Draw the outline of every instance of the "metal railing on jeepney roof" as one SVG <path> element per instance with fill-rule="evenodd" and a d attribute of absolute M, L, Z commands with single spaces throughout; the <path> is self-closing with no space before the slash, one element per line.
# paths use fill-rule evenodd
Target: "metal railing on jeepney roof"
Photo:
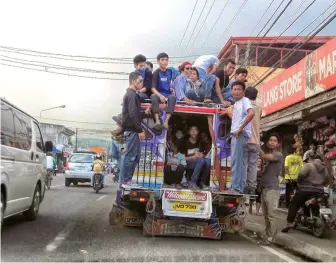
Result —
<path fill-rule="evenodd" d="M 159 188 L 162 186 L 164 177 L 163 173 L 164 163 L 166 151 L 165 147 L 166 143 L 159 141 L 158 136 L 161 140 L 163 139 L 162 134 L 165 130 L 157 131 L 153 130 L 153 127 L 150 126 L 154 124 L 151 116 L 146 117 L 144 114 L 142 121 L 142 126 L 145 132 L 145 139 L 140 141 L 141 147 L 141 154 L 140 159 L 137 165 L 134 173 L 133 178 L 135 177 L 138 184 L 142 184 L 146 188 L 152 189 L 153 188 Z"/>

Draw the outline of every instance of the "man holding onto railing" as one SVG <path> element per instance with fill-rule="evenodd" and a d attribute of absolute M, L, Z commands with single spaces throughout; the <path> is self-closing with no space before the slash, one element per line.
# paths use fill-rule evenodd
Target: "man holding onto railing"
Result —
<path fill-rule="evenodd" d="M 125 143 L 126 143 L 124 157 L 122 161 L 121 170 L 122 182 L 122 187 L 126 188 L 131 187 L 135 188 L 138 187 L 142 187 L 142 186 L 132 182 L 132 178 L 136 167 L 140 159 L 141 154 L 140 141 L 139 137 L 144 136 L 141 124 L 141 103 L 140 98 L 137 92 L 142 89 L 143 85 L 143 80 L 140 72 L 132 72 L 129 76 L 129 83 L 130 85 L 123 99 L 122 118 L 122 127 L 124 131 Z"/>
<path fill-rule="evenodd" d="M 237 81 L 232 84 L 232 95 L 235 100 L 232 112 L 227 110 L 222 111 L 221 114 L 226 114 L 232 118 L 231 131 L 231 174 L 232 180 L 231 187 L 234 193 L 244 193 L 244 176 L 246 169 L 247 161 L 244 157 L 244 152 L 246 145 L 247 147 L 248 140 L 251 135 L 251 122 L 255 114 L 251 102 L 248 98 L 244 97 L 245 89 L 245 83 L 243 82 Z"/>

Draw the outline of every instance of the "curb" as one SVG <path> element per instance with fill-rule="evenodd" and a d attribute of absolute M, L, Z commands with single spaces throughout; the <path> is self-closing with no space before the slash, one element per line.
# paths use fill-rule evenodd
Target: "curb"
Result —
<path fill-rule="evenodd" d="M 330 262 L 336 262 L 336 254 L 332 254 L 328 252 L 323 250 L 320 248 L 294 238 L 282 233 L 278 233 L 275 243 L 280 246 L 288 250 L 298 254 L 304 257 L 309 258 L 315 261 Z M 259 233 L 264 230 L 264 226 L 256 223 L 250 222 L 245 222 L 245 228 L 250 231 Z"/>

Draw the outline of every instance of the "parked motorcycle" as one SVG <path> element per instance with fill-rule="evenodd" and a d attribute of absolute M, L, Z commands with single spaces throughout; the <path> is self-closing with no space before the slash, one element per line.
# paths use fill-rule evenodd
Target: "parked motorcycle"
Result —
<path fill-rule="evenodd" d="M 94 174 L 93 177 L 93 187 L 94 191 L 98 194 L 99 192 L 103 187 L 103 175 L 101 174 Z"/>
<path fill-rule="evenodd" d="M 300 225 L 311 229 L 314 236 L 319 238 L 323 238 L 333 226 L 334 223 L 332 219 L 332 210 L 329 208 L 328 203 L 329 194 L 327 193 L 317 195 L 306 202 L 305 203 L 298 213 L 295 221 L 294 230 Z"/>

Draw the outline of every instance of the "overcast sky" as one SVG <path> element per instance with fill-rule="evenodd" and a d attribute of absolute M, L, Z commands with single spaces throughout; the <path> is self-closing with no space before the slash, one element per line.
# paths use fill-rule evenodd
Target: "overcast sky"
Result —
<path fill-rule="evenodd" d="M 231 36 L 243 36 L 256 35 L 282 1 L 276 0 L 256 30 L 252 30 L 272 0 L 249 0 L 231 27 L 226 30 L 231 20 L 245 0 L 230 0 L 223 14 L 208 39 L 206 37 L 219 15 L 227 0 L 216 0 L 206 21 L 204 20 L 214 0 L 199 0 L 191 23 L 179 50 L 178 47 L 191 15 L 196 0 L 172 0 L 168 1 L 146 0 L 69 1 L 33 1 L 0 0 L 0 45 L 18 48 L 54 53 L 99 57 L 108 57 L 129 58 L 141 53 L 153 59 L 160 52 L 166 52 L 171 56 L 182 56 L 194 54 L 217 54 Z M 34 116 L 39 116 L 41 109 L 65 104 L 66 108 L 44 112 L 43 117 L 47 118 L 86 122 L 112 123 L 111 117 L 120 112 L 122 97 L 128 85 L 128 81 L 92 79 L 59 75 L 0 65 L 0 96 L 4 97 Z M 119 72 L 129 72 L 133 70 L 133 65 L 104 63 L 80 62 L 5 52 L 1 48 L 0 55 L 33 61 L 41 61 L 62 66 Z M 317 0 L 314 4 L 284 35 L 296 35 L 331 4 L 334 0 Z M 294 0 L 289 8 L 269 33 L 268 36 L 276 36 L 282 32 L 299 6 L 303 1 L 302 11 L 312 0 Z M 121 76 L 61 70 L 53 70 L 61 73 L 113 78 L 127 78 L 127 76 Z M 336 24 L 334 20 L 320 35 L 336 35 Z M 65 126 L 99 128 L 109 125 L 87 125 L 71 122 L 64 122 Z M 0 63 L 45 70 L 45 68 L 2 61 L 8 58 L 0 57 Z M 189 44 L 188 50 L 186 47 L 197 20 L 206 2 L 205 8 Z M 205 23 L 196 41 L 194 40 L 204 22 Z M 312 27 L 303 33 L 311 32 Z M 283 7 L 290 0 L 285 0 Z M 335 9 L 335 4 L 328 14 Z"/>

